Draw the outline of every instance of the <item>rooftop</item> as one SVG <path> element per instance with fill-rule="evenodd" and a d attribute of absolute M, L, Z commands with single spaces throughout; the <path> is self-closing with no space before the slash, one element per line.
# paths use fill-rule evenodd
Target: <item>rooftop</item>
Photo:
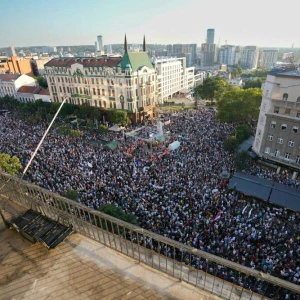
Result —
<path fill-rule="evenodd" d="M 22 74 L 0 74 L 0 80 L 9 82 L 10 81 L 18 79 L 21 75 Z"/>
<path fill-rule="evenodd" d="M 49 89 L 48 88 L 46 89 L 41 88 L 38 92 L 34 93 L 36 94 L 43 95 L 50 95 Z"/>
<path fill-rule="evenodd" d="M 32 94 L 40 87 L 34 86 L 29 86 L 23 85 L 25 86 L 21 86 L 18 90 L 18 93 L 25 93 Z"/>
<path fill-rule="evenodd" d="M 89 57 L 88 58 L 84 57 L 79 57 L 59 58 L 55 58 L 45 64 L 46 67 L 69 67 L 74 64 L 77 63 L 81 64 L 85 67 L 115 67 L 119 64 L 122 59 L 121 57 L 102 56 L 102 57 L 97 58 Z"/>

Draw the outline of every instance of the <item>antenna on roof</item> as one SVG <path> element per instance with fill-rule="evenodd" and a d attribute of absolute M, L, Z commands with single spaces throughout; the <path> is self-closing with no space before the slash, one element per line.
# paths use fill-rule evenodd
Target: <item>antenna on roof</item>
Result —
<path fill-rule="evenodd" d="M 125 33 L 124 47 L 125 54 L 126 53 L 128 53 L 128 48 L 126 35 Z"/>

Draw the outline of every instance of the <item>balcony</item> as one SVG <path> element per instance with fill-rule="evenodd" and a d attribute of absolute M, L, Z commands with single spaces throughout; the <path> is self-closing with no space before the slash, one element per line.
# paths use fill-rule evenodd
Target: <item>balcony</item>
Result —
<path fill-rule="evenodd" d="M 92 96 L 91 95 L 77 94 L 72 94 L 71 97 L 74 98 L 79 98 L 92 99 Z"/>

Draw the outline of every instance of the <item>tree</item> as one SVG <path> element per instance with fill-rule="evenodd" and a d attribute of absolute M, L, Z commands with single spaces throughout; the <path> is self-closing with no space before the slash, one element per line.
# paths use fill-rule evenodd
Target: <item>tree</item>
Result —
<path fill-rule="evenodd" d="M 79 195 L 77 190 L 74 190 L 71 189 L 67 190 L 67 191 L 63 193 L 63 196 L 67 198 L 76 202 L 80 201 L 79 200 Z"/>
<path fill-rule="evenodd" d="M 238 148 L 239 144 L 239 142 L 237 138 L 233 136 L 230 137 L 224 141 L 223 146 L 226 151 L 233 152 Z"/>
<path fill-rule="evenodd" d="M 37 76 L 36 78 L 38 82 L 39 85 L 43 88 L 47 89 L 48 87 L 47 80 L 42 76 Z"/>
<path fill-rule="evenodd" d="M 9 154 L 1 153 L 0 154 L 0 170 L 2 170 L 12 175 L 16 176 L 22 168 L 22 165 L 19 160 L 20 159 L 15 156 L 10 156 Z"/>
<path fill-rule="evenodd" d="M 244 90 L 239 88 L 233 88 L 233 89 L 226 91 L 221 97 L 217 104 L 218 108 L 218 112 L 217 117 L 222 121 L 226 122 L 243 123 L 247 123 L 253 119 L 257 119 L 259 114 L 259 108 L 261 103 L 262 95 L 262 90 L 257 88 Z"/>
<path fill-rule="evenodd" d="M 244 87 L 243 87 L 244 89 L 253 88 L 261 88 L 262 84 L 264 80 L 263 78 L 256 78 L 258 79 L 250 80 L 246 81 Z"/>
<path fill-rule="evenodd" d="M 209 77 L 204 80 L 203 84 L 199 85 L 195 87 L 195 93 L 196 97 L 200 97 L 205 100 L 209 100 L 212 102 L 215 98 L 217 101 L 226 90 L 231 89 L 231 85 L 229 85 L 225 79 L 221 77 Z"/>
<path fill-rule="evenodd" d="M 113 123 L 123 126 L 130 124 L 130 119 L 129 119 L 126 111 L 120 110 L 115 110 L 112 114 L 112 118 L 111 118 Z"/>
<path fill-rule="evenodd" d="M 137 221 L 135 217 L 132 213 L 125 213 L 122 209 L 121 207 L 115 207 L 114 205 L 110 204 L 107 204 L 100 206 L 99 211 L 124 221 L 128 222 L 132 224 L 137 224 Z"/>
<path fill-rule="evenodd" d="M 236 153 L 233 159 L 236 167 L 239 170 L 247 170 L 249 167 L 249 158 L 247 152 L 248 151 L 243 150 L 241 151 Z"/>

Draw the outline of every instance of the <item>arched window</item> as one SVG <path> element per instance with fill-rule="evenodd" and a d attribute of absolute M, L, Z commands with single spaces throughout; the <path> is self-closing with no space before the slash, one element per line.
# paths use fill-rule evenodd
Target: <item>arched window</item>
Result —
<path fill-rule="evenodd" d="M 288 97 L 288 95 L 289 94 L 285 93 L 283 95 L 283 101 L 287 101 Z"/>
<path fill-rule="evenodd" d="M 297 98 L 297 103 L 300 103 L 300 97 Z"/>

